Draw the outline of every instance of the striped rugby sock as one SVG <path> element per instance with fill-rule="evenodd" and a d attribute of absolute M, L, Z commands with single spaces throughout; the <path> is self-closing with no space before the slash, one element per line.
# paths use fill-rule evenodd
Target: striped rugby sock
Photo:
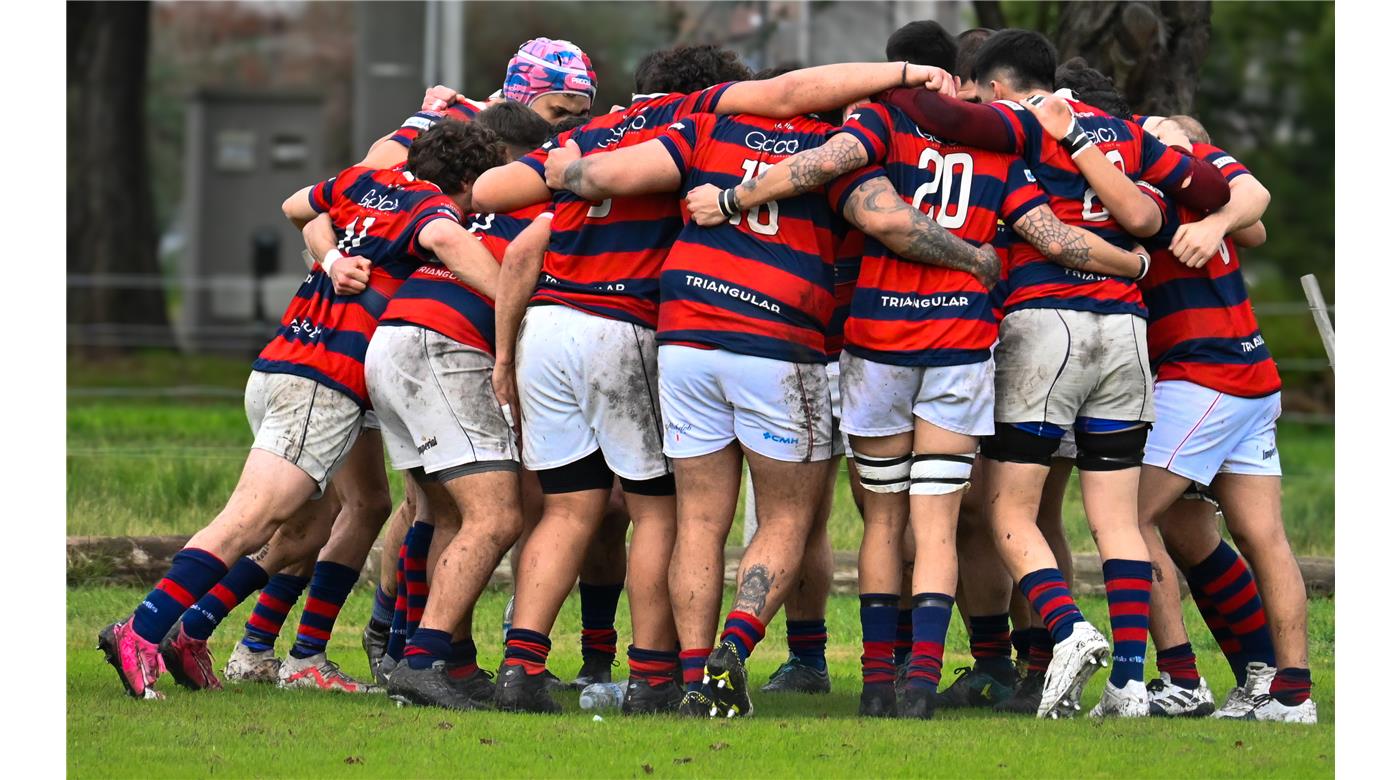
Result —
<path fill-rule="evenodd" d="M 185 633 L 194 639 L 207 640 L 232 609 L 268 583 L 269 575 L 262 567 L 250 558 L 242 557 L 232 566 L 224 577 L 189 609 L 183 614 L 182 621 Z"/>
<path fill-rule="evenodd" d="M 328 561 L 318 561 L 315 566 L 306 603 L 302 613 L 296 642 L 289 654 L 295 658 L 306 658 L 320 653 L 324 653 L 340 611 L 359 577 L 358 571 L 342 564 Z"/>
<path fill-rule="evenodd" d="M 171 568 L 137 607 L 133 617 L 133 629 L 143 639 L 154 644 L 159 644 L 172 627 L 180 620 L 184 612 L 219 582 L 228 572 L 227 566 L 217 557 L 207 551 L 186 547 L 173 557 Z"/>
<path fill-rule="evenodd" d="M 245 634 L 241 644 L 255 652 L 271 651 L 289 613 L 308 585 L 309 578 L 279 573 L 272 576 L 262 591 L 245 626 Z"/>

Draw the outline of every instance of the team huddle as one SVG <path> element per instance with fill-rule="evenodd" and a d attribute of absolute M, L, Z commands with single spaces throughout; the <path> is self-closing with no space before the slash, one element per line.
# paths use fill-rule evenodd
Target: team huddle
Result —
<path fill-rule="evenodd" d="M 97 642 L 132 697 L 156 699 L 163 672 L 188 689 L 221 689 L 207 640 L 237 604 L 259 595 L 223 679 L 388 696 L 405 705 L 558 713 L 561 681 L 547 670 L 553 625 L 576 581 L 581 596 L 583 665 L 571 686 L 610 682 L 618 645 L 614 614 L 625 587 L 632 621 L 622 713 L 734 718 L 754 711 L 747 659 L 782 608 L 790 654 L 761 690 L 829 693 L 825 616 L 834 563 L 826 525 L 843 456 L 864 528 L 859 554 L 862 717 L 930 718 L 939 708 L 980 707 L 1053 719 L 1077 715 L 1086 681 L 1107 666 L 1108 680 L 1093 717 L 1213 717 L 1313 723 L 1304 584 L 1283 529 L 1276 432 L 1281 384 L 1247 297 L 1237 248 L 1263 244 L 1269 192 L 1191 116 L 1135 116 L 1110 79 L 1030 31 L 974 29 L 955 37 L 930 20 L 896 30 L 883 61 L 753 73 L 731 52 L 709 45 L 655 50 L 637 65 L 633 103 L 593 117 L 597 78 L 581 48 L 541 37 L 519 47 L 500 93 L 476 102 L 440 85 L 357 165 L 290 195 L 282 210 L 304 233 L 309 272 L 253 367 L 244 399 L 255 442 L 227 506 L 174 557 L 170 570 L 132 613 L 102 630 Z M 1076 466 L 1107 589 L 1110 638 L 1084 618 L 1071 594 L 1072 562 L 1059 517 L 1068 479 Z M 363 641 L 375 681 L 354 680 L 325 656 L 338 615 L 387 520 L 380 579 Z M 507 554 L 514 579 L 502 665 L 494 675 L 478 666 L 473 608 Z M 1183 619 L 1177 568 L 1236 678 L 1221 705 L 1200 674 Z M 725 614 L 725 552 L 746 466 L 757 522 Z M 973 664 L 940 691 L 945 642 L 955 603 L 967 627 Z M 288 611 L 307 592 L 294 646 L 280 659 L 273 650 Z M 391 515 L 384 452 L 405 478 L 407 500 Z M 1144 673 L 1149 634 L 1156 648 L 1157 678 Z M 1240 552 L 1220 537 L 1217 506 Z"/>

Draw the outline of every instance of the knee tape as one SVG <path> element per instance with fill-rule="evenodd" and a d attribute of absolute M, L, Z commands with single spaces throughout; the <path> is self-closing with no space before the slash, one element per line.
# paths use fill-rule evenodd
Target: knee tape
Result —
<path fill-rule="evenodd" d="M 541 470 L 537 472 L 543 494 L 557 494 L 593 490 L 611 490 L 615 476 L 607 465 L 601 450 L 595 450 L 592 454 L 578 460 L 555 468 Z"/>
<path fill-rule="evenodd" d="M 910 487 L 911 466 L 913 459 L 913 455 L 905 455 L 888 458 L 882 458 L 865 455 L 855 451 L 854 457 L 860 482 L 865 489 L 873 493 L 898 493 L 907 491 Z"/>
<path fill-rule="evenodd" d="M 1081 471 L 1112 471 L 1136 468 L 1142 465 L 1145 444 L 1150 426 L 1145 424 L 1136 428 L 1109 433 L 1076 433 L 1077 453 L 1076 464 Z"/>
<path fill-rule="evenodd" d="M 982 438 L 982 454 L 989 459 L 1005 462 L 1022 463 L 1049 466 L 1054 452 L 1058 449 L 1060 436 L 1051 437 L 1038 435 L 1021 429 L 1012 424 L 997 422 L 994 436 Z"/>
<path fill-rule="evenodd" d="M 969 453 L 962 455 L 932 454 L 914 455 L 910 476 L 910 495 L 945 495 L 963 490 L 968 487 L 975 453 Z"/>

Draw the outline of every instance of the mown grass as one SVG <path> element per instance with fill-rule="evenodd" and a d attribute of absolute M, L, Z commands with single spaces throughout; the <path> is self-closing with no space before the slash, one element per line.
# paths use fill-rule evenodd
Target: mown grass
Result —
<path fill-rule="evenodd" d="M 971 777 L 1331 777 L 1334 773 L 1334 614 L 1331 600 L 1311 602 L 1311 663 L 1321 722 L 1313 727 L 1211 721 L 1044 721 L 979 712 L 940 712 L 932 722 L 870 721 L 854 718 L 859 692 L 859 621 L 855 597 L 834 596 L 828 613 L 829 653 L 835 691 L 825 696 L 755 694 L 755 717 L 741 722 L 689 722 L 670 717 L 629 719 L 607 712 L 600 723 L 561 693 L 566 712 L 556 717 L 396 708 L 383 697 L 361 698 L 258 686 L 230 687 L 221 692 L 190 693 L 164 680 L 165 702 L 129 700 L 93 645 L 100 626 L 131 610 L 143 592 L 127 588 L 75 588 L 68 590 L 67 677 L 68 772 L 77 777 L 297 776 L 302 777 L 722 777 L 966 776 Z M 357 633 L 370 609 L 370 596 L 361 588 L 346 605 L 330 654 L 354 675 L 367 672 Z M 493 670 L 500 660 L 500 618 L 506 594 L 489 590 L 477 608 L 474 622 L 483 666 Z M 551 669 L 562 677 L 573 674 L 579 662 L 577 602 L 572 596 L 555 627 Z M 1231 684 L 1228 670 L 1194 611 L 1188 610 L 1190 631 L 1202 660 L 1202 671 L 1220 698 Z M 762 682 L 785 654 L 781 615 L 749 664 L 756 685 Z M 238 638 L 247 607 L 237 610 L 211 642 L 220 665 Z M 947 671 L 969 662 L 965 632 L 955 619 L 948 643 Z M 1081 599 L 1087 617 L 1106 630 L 1106 605 L 1102 599 Z M 1097 699 L 1105 675 L 1099 674 L 1086 691 L 1086 707 Z M 628 642 L 625 599 L 619 610 L 620 647 Z"/>

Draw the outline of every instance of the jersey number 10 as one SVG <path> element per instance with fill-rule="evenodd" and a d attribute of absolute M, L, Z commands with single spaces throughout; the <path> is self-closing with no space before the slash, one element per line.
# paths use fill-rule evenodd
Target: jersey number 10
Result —
<path fill-rule="evenodd" d="M 779 204 L 775 201 L 771 201 L 749 209 L 745 213 L 748 226 L 756 234 L 770 236 L 777 234 L 778 230 Z M 744 177 L 742 181 L 746 182 L 764 173 L 768 168 L 772 167 L 770 163 L 763 162 L 753 159 L 748 159 L 743 162 Z M 736 214 L 728 220 L 731 225 L 738 226 L 740 221 L 740 215 Z M 766 219 L 760 219 L 760 212 L 766 212 Z"/>

